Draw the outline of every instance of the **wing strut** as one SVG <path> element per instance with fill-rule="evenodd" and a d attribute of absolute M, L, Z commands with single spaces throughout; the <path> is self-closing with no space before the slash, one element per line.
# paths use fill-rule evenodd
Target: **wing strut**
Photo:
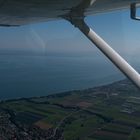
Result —
<path fill-rule="evenodd" d="M 96 45 L 97 48 L 100 49 L 102 53 L 110 59 L 113 63 L 114 64 L 120 69 L 120 71 L 124 73 L 139 89 L 140 87 L 140 76 L 138 72 L 123 59 L 113 48 L 109 45 L 95 32 L 86 24 L 83 17 L 78 17 L 76 16 L 72 17 L 72 16 L 66 19 L 69 20 L 75 27 L 79 28 L 80 31 L 85 34 L 86 37 L 95 45 Z"/>

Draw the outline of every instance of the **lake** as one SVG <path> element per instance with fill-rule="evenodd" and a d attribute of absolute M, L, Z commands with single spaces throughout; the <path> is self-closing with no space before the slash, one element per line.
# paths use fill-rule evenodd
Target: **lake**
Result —
<path fill-rule="evenodd" d="M 44 96 L 50 94 L 62 92 L 77 89 L 83 89 L 93 87 L 110 83 L 124 78 L 120 72 L 109 62 L 106 59 L 105 61 L 92 57 L 64 57 L 60 56 L 26 55 L 0 55 L 0 99 L 7 99 L 25 97 L 40 96 Z"/>

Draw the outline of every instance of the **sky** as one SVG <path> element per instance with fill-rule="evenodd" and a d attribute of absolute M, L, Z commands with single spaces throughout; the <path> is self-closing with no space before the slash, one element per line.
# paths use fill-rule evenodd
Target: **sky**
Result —
<path fill-rule="evenodd" d="M 80 31 L 73 26 L 67 21 L 63 20 L 59 20 L 57 21 L 53 21 L 22 26 L 20 27 L 9 27 L 11 28 L 4 27 L 0 27 L 0 47 L 1 53 L 20 53 L 48 55 L 55 56 L 55 55 L 66 56 L 93 56 L 98 58 L 103 57 L 99 51 Z M 127 59 L 131 61 L 133 58 L 137 58 L 137 62 L 140 55 L 140 34 L 139 36 L 140 30 L 140 22 L 138 21 L 131 20 L 129 10 L 121 10 L 123 11 L 118 11 L 95 15 L 86 17 L 86 21 L 90 27 L 94 30 L 116 50 Z"/>

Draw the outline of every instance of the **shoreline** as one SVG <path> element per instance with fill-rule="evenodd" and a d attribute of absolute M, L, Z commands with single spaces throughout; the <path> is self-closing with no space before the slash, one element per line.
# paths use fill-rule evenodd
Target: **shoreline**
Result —
<path fill-rule="evenodd" d="M 38 98 L 51 98 L 62 97 L 70 95 L 73 93 L 77 93 L 76 94 L 83 92 L 87 92 L 90 91 L 90 93 L 92 89 L 93 91 L 97 89 L 110 86 L 124 81 L 127 81 L 127 79 L 123 79 L 125 80 L 121 80 L 113 82 L 112 83 L 99 86 L 92 87 L 90 88 L 83 89 L 79 90 L 81 89 L 67 91 L 61 92 L 56 93 L 52 94 L 51 93 L 45 96 L 39 96 L 25 97 L 18 98 L 8 99 L 0 100 L 0 104 L 2 104 L 8 102 L 18 101 L 23 100 L 29 100 L 35 98 L 33 99 Z"/>

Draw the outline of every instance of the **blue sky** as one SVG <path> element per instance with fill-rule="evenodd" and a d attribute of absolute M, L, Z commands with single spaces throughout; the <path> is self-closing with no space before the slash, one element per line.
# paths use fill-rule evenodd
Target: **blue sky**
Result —
<path fill-rule="evenodd" d="M 19 51 L 23 51 L 42 54 L 53 55 L 57 54 L 69 56 L 90 55 L 100 55 L 100 53 L 80 31 L 72 26 L 71 24 L 64 20 L 57 21 L 52 21 L 44 23 L 40 23 L 18 27 L 10 28 L 0 27 L 0 49 L 5 52 L 9 50 L 14 52 Z M 140 44 L 139 40 L 140 40 L 139 34 L 140 32 L 140 21 L 135 21 L 130 19 L 129 10 L 122 10 L 124 11 L 119 11 L 102 14 L 87 17 L 86 22 L 114 48 L 126 58 L 130 58 L 134 56 L 139 56 Z"/>

